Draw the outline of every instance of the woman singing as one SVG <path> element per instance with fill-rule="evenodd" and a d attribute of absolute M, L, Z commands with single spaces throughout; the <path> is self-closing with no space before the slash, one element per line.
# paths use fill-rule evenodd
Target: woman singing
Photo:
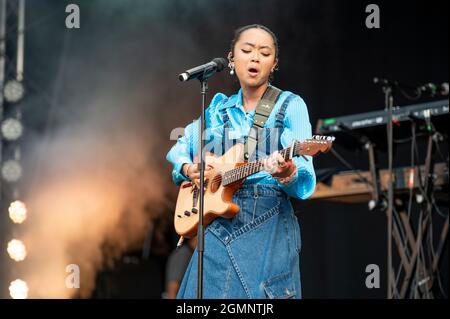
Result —
<path fill-rule="evenodd" d="M 289 198 L 307 199 L 313 192 L 315 187 L 315 175 L 311 157 L 296 157 L 292 160 L 285 161 L 281 155 L 276 152 L 269 152 L 273 153 L 263 161 L 265 170 L 247 177 L 242 187 L 233 195 L 233 200 L 241 209 L 233 219 L 217 218 L 205 230 L 204 270 L 203 275 L 203 298 L 301 298 L 300 269 L 300 260 L 299 256 L 301 245 L 299 225 Z M 215 95 L 205 113 L 206 126 L 212 136 L 211 140 L 232 139 L 238 140 L 246 137 L 252 127 L 256 108 L 261 98 L 270 85 L 270 81 L 278 63 L 278 45 L 276 35 L 266 27 L 261 25 L 249 25 L 236 30 L 228 57 L 231 76 L 236 76 L 240 84 L 240 90 L 229 98 L 221 93 Z M 307 108 L 302 98 L 288 91 L 281 92 L 265 124 L 264 128 L 279 128 L 278 143 L 283 148 L 290 146 L 293 140 L 304 140 L 311 137 L 311 128 Z M 167 158 L 174 166 L 172 174 L 174 182 L 179 185 L 182 181 L 199 179 L 200 175 L 197 165 L 193 163 L 193 154 L 197 154 L 198 126 L 200 121 L 196 120 L 185 128 L 185 135 L 181 137 L 168 153 Z M 191 259 L 178 292 L 178 298 L 195 298 L 197 282 L 197 252 L 195 251 Z"/>

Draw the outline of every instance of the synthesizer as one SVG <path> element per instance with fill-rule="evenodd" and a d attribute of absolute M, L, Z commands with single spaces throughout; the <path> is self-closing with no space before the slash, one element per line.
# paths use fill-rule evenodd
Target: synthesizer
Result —
<path fill-rule="evenodd" d="M 344 116 L 320 119 L 316 126 L 316 134 L 327 135 L 331 135 L 336 137 L 336 143 L 345 147 L 352 149 L 359 144 L 361 147 L 368 139 L 382 149 L 386 147 L 386 136 L 387 110 L 382 110 Z M 416 128 L 418 132 L 435 130 L 446 134 L 448 124 L 449 104 L 449 100 L 440 100 L 429 102 L 393 108 L 394 139 L 400 139 L 411 136 L 411 122 L 417 123 Z"/>

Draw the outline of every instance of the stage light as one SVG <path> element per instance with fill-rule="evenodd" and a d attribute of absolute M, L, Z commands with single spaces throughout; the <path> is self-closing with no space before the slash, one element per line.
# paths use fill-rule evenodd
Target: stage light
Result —
<path fill-rule="evenodd" d="M 10 283 L 9 289 L 10 295 L 13 299 L 26 299 L 28 296 L 28 287 L 26 282 L 22 280 L 18 279 L 16 279 Z"/>
<path fill-rule="evenodd" d="M 4 88 L 4 95 L 7 102 L 14 103 L 19 101 L 24 95 L 24 91 L 25 93 L 24 87 L 22 83 L 16 80 L 11 80 L 6 83 L 6 84 Z"/>
<path fill-rule="evenodd" d="M 16 262 L 23 261 L 26 257 L 27 254 L 25 246 L 21 240 L 14 239 L 9 242 L 7 247 L 7 251 L 11 259 L 15 260 Z"/>
<path fill-rule="evenodd" d="M 11 203 L 8 209 L 10 219 L 15 223 L 20 224 L 27 219 L 27 209 L 24 203 L 18 200 Z"/>
<path fill-rule="evenodd" d="M 16 182 L 21 178 L 22 174 L 22 169 L 18 161 L 12 160 L 8 160 L 3 163 L 1 170 L 2 176 L 7 182 Z"/>
<path fill-rule="evenodd" d="M 18 139 L 22 136 L 23 128 L 23 127 L 20 121 L 16 119 L 12 118 L 7 118 L 9 119 L 4 120 L 1 126 L 1 132 L 4 138 L 9 141 L 14 141 Z"/>

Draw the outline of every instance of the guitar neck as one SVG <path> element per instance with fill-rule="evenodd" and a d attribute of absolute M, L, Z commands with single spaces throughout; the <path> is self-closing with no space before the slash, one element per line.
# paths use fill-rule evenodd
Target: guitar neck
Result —
<path fill-rule="evenodd" d="M 249 176 L 264 170 L 263 164 L 262 160 L 257 160 L 259 161 L 250 162 L 240 166 L 228 171 L 224 174 L 222 183 L 225 186 L 230 184 L 241 180 Z M 286 161 L 292 159 L 293 156 L 297 156 L 298 154 L 299 143 L 296 141 L 293 145 L 293 150 L 291 146 L 280 151 L 279 152 L 283 157 Z"/>

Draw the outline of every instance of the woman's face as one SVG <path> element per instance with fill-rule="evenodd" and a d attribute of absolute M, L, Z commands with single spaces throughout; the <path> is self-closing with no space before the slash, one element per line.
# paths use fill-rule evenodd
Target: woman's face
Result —
<path fill-rule="evenodd" d="M 239 79 L 241 86 L 254 87 L 259 87 L 267 82 L 271 72 L 273 71 L 277 64 L 275 48 L 274 42 L 272 36 L 267 32 L 261 29 L 254 28 L 243 31 L 235 45 L 232 60 L 234 64 L 236 74 Z"/>

